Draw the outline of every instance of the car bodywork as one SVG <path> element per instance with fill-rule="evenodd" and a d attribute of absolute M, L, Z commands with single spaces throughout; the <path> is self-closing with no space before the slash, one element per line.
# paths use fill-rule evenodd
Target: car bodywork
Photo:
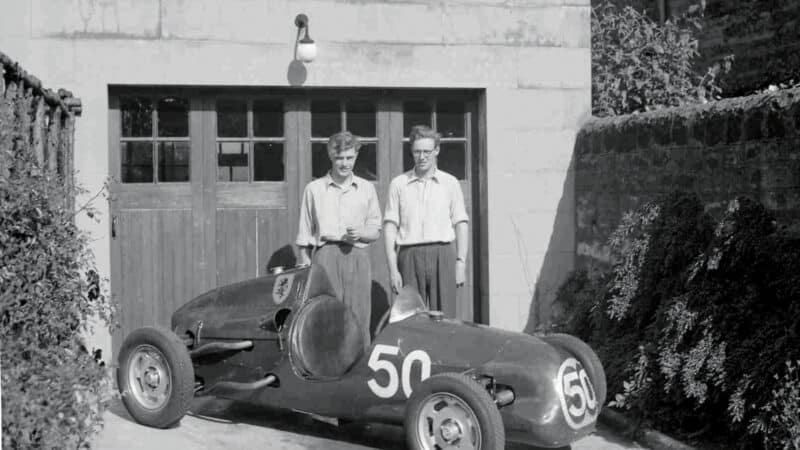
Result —
<path fill-rule="evenodd" d="M 369 346 L 353 337 L 353 316 L 340 309 L 323 269 L 311 265 L 218 288 L 193 299 L 174 313 L 171 330 L 186 340 L 194 367 L 197 395 L 210 395 L 345 419 L 402 423 L 408 398 L 419 383 L 433 375 L 445 372 L 467 373 L 487 388 L 500 409 L 507 439 L 536 446 L 562 447 L 592 432 L 601 406 L 593 385 L 579 361 L 583 359 L 537 337 L 446 318 L 438 312 L 428 311 L 420 304 L 397 302 Z"/>

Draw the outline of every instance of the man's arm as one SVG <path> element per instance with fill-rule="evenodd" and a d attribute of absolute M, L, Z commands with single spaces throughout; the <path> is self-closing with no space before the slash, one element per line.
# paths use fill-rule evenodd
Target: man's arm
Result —
<path fill-rule="evenodd" d="M 466 280 L 466 259 L 468 254 L 469 240 L 469 227 L 468 223 L 469 219 L 466 211 L 463 194 L 459 183 L 455 179 L 451 189 L 450 214 L 452 223 L 455 224 L 457 260 L 455 266 L 456 286 L 463 286 Z"/>
<path fill-rule="evenodd" d="M 398 294 L 403 285 L 402 277 L 400 274 L 398 269 L 396 244 L 397 226 L 394 222 L 389 221 L 385 221 L 383 230 L 384 236 L 385 250 L 387 259 L 387 263 L 389 270 L 391 287 L 395 294 Z"/>
<path fill-rule="evenodd" d="M 400 221 L 399 213 L 400 203 L 400 196 L 399 189 L 394 181 L 390 184 L 384 217 L 383 228 L 385 249 L 390 278 L 390 284 L 393 291 L 398 294 L 403 285 L 403 281 L 398 269 L 396 240 Z"/>
<path fill-rule="evenodd" d="M 466 282 L 466 259 L 468 254 L 469 228 L 467 221 L 461 221 L 455 225 L 456 237 L 456 252 L 457 258 L 455 268 L 456 266 L 456 285 L 461 286 Z"/>

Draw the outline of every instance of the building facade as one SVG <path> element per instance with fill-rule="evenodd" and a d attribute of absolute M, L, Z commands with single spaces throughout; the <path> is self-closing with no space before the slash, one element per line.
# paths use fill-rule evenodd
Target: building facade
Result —
<path fill-rule="evenodd" d="M 411 125 L 427 122 L 444 134 L 439 166 L 460 179 L 472 221 L 468 284 L 459 293 L 457 317 L 515 330 L 545 319 L 556 288 L 574 265 L 575 225 L 572 155 L 577 130 L 590 109 L 590 0 L 444 0 L 440 1 L 320 0 L 32 0 L 21 2 L 4 1 L 0 11 L 0 48 L 49 85 L 70 89 L 84 102 L 75 137 L 77 181 L 93 195 L 109 185 L 110 202 L 100 204 L 101 219 L 78 217 L 81 226 L 91 231 L 98 264 L 120 306 L 120 329 L 111 334 L 96 329 L 93 344 L 109 352 L 131 328 L 151 324 L 168 325 L 171 312 L 189 298 L 215 286 L 264 274 L 272 266 L 294 264 L 293 241 L 303 185 L 325 171 L 324 138 L 344 128 L 365 138 L 356 172 L 374 182 L 383 203 L 390 179 L 411 166 L 405 138 Z M 318 53 L 312 63 L 298 61 L 294 52 L 300 34 L 294 18 L 306 13 Z M 373 301 L 388 301 L 388 278 L 381 245 L 373 245 Z"/>

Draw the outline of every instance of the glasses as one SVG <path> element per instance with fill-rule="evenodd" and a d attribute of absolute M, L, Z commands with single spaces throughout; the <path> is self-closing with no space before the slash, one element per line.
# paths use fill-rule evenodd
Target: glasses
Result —
<path fill-rule="evenodd" d="M 432 150 L 412 150 L 412 154 L 417 157 L 421 156 L 425 155 L 423 156 L 429 157 L 434 153 L 435 149 L 430 149 Z"/>

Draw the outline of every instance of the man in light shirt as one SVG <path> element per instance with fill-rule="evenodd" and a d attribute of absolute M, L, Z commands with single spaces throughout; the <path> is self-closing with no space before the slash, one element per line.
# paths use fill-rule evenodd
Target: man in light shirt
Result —
<path fill-rule="evenodd" d="M 385 245 L 392 289 L 397 294 L 404 285 L 415 287 L 431 309 L 441 310 L 451 318 L 456 313 L 456 289 L 464 284 L 466 277 L 466 260 L 468 249 L 468 217 L 465 209 L 463 193 L 457 178 L 437 168 L 440 134 L 429 127 L 420 125 L 412 128 L 409 138 L 415 164 L 415 168 L 394 178 L 390 184 L 383 224 L 384 228 Z"/>
<path fill-rule="evenodd" d="M 360 146 L 359 138 L 345 131 L 331 136 L 328 142 L 328 154 L 332 164 L 330 171 L 325 176 L 310 182 L 305 188 L 302 199 L 296 244 L 300 251 L 300 264 L 310 264 L 313 255 L 314 263 L 324 267 L 339 298 L 352 309 L 361 324 L 368 346 L 370 339 L 369 329 L 371 309 L 371 271 L 368 245 L 380 237 L 381 217 L 378 198 L 374 187 L 369 181 L 352 174 Z"/>

